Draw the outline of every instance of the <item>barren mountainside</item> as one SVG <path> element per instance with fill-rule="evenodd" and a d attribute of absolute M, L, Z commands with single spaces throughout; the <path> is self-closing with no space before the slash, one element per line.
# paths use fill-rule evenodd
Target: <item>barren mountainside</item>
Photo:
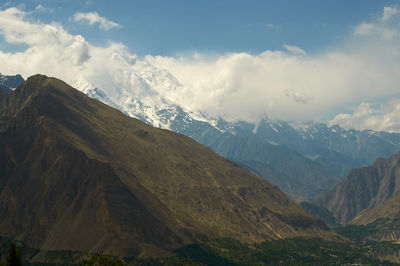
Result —
<path fill-rule="evenodd" d="M 389 159 L 380 158 L 371 166 L 358 169 L 353 169 L 345 179 L 336 187 L 316 200 L 316 203 L 330 210 L 335 217 L 343 224 L 350 222 L 360 224 L 365 224 L 370 223 L 379 218 L 386 218 L 395 219 L 400 217 L 400 152 Z"/>
<path fill-rule="evenodd" d="M 187 137 L 170 131 L 153 128 L 79 92 L 60 80 L 39 75 L 30 78 L 13 92 L 0 94 L 0 217 L 0 232 L 24 241 L 33 246 L 48 249 L 96 251 L 102 250 L 124 255 L 163 256 L 173 249 L 189 244 L 221 237 L 231 237 L 249 243 L 272 239 L 300 236 L 335 238 L 334 234 L 327 230 L 326 225 L 303 210 L 272 184 L 250 173 Z"/>

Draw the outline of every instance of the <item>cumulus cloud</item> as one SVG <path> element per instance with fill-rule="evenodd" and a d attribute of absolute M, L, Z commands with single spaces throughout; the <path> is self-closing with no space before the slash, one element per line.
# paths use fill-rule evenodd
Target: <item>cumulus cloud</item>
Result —
<path fill-rule="evenodd" d="M 328 124 L 333 125 L 338 124 L 346 128 L 353 128 L 361 130 L 364 129 L 372 129 L 380 131 L 395 132 L 400 132 L 400 99 L 396 99 L 384 104 L 361 103 L 352 113 L 340 113 Z"/>
<path fill-rule="evenodd" d="M 138 76 L 153 78 L 153 70 L 163 71 L 160 77 L 163 81 L 153 88 L 158 94 L 190 110 L 199 110 L 231 120 L 242 120 L 256 122 L 266 114 L 270 117 L 287 120 L 329 120 L 347 127 L 380 129 L 396 131 L 400 131 L 399 111 L 400 107 L 400 76 L 397 71 L 400 67 L 400 42 L 397 33 L 399 23 L 398 18 L 392 11 L 388 11 L 375 21 L 365 22 L 365 26 L 358 25 L 345 48 L 332 48 L 327 52 L 315 55 L 307 53 L 299 47 L 286 45 L 281 51 L 266 51 L 259 54 L 239 53 L 231 53 L 216 55 L 198 53 L 172 57 L 149 55 L 142 58 L 135 55 L 123 44 L 111 43 L 104 48 L 90 44 L 83 36 L 70 34 L 60 25 L 56 23 L 46 24 L 29 19 L 29 14 L 17 8 L 0 9 L 0 33 L 8 43 L 23 44 L 29 46 L 25 51 L 13 53 L 0 52 L 0 73 L 20 73 L 25 77 L 38 73 L 55 76 L 70 82 L 81 79 L 93 83 L 101 89 L 116 93 L 124 86 L 134 86 L 141 81 Z M 391 39 L 386 37 L 384 32 L 393 32 Z M 382 105 L 375 105 L 376 99 L 382 100 Z M 389 108 L 384 107 L 385 101 L 390 102 Z"/>
<path fill-rule="evenodd" d="M 8 53 L 0 50 L 0 63 L 2 67 L 2 72 L 20 73 L 26 77 L 35 73 L 43 73 L 68 78 L 72 78 L 79 72 L 79 68 L 82 68 L 83 64 L 89 60 L 91 46 L 82 36 L 69 34 L 62 26 L 56 23 L 46 24 L 38 22 L 32 22 L 28 20 L 29 14 L 17 8 L 10 8 L 0 12 L 0 31 L 7 42 L 14 44 L 26 44 L 29 48 L 22 52 Z"/>
<path fill-rule="evenodd" d="M 256 121 L 266 114 L 270 117 L 287 120 L 301 120 L 328 119 L 331 114 L 341 112 L 340 107 L 357 105 L 361 101 L 371 101 L 379 97 L 389 97 L 399 92 L 400 77 L 396 73 L 400 63 L 397 47 L 392 53 L 388 50 L 381 51 L 377 50 L 371 51 L 368 47 L 360 50 L 358 46 L 356 50 L 345 52 L 332 52 L 316 56 L 295 54 L 282 51 L 267 51 L 257 55 L 242 53 L 228 54 L 214 58 L 197 56 L 193 58 L 183 57 L 179 58 L 154 56 L 147 56 L 147 60 L 161 69 L 166 69 L 174 75 L 187 89 L 184 93 L 180 91 L 167 93 L 170 99 L 190 108 L 205 110 L 232 120 L 243 119 L 249 121 Z"/>
<path fill-rule="evenodd" d="M 75 13 L 73 17 L 73 21 L 86 23 L 90 25 L 98 24 L 100 28 L 101 29 L 105 30 L 109 30 L 114 28 L 118 28 L 122 27 L 118 23 L 111 21 L 106 18 L 101 16 L 96 12 L 91 12 L 85 13 L 77 12 L 79 13 Z"/>
<path fill-rule="evenodd" d="M 354 32 L 357 35 L 365 37 L 370 37 L 381 38 L 388 41 L 392 40 L 399 35 L 399 22 L 395 15 L 399 14 L 399 10 L 395 7 L 384 7 L 382 15 L 377 21 L 371 22 L 364 22 L 360 24 L 355 27 Z"/>
<path fill-rule="evenodd" d="M 32 23 L 25 19 L 27 15 L 27 13 L 17 8 L 13 7 L 0 12 L 0 25 L 1 33 L 4 37 L 6 41 L 12 44 L 21 44 L 23 43 L 32 46 L 40 45 L 43 46 L 67 42 L 72 37 L 63 28 L 62 26 L 56 23 L 47 24 L 39 23 Z"/>

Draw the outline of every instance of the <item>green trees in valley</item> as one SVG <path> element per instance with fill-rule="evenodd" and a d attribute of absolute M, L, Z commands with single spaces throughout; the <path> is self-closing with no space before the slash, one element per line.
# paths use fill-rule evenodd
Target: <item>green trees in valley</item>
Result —
<path fill-rule="evenodd" d="M 0 255 L 0 266 L 22 266 L 22 254 L 21 249 L 17 249 L 15 243 L 11 243 L 5 258 L 5 263 L 3 260 L 1 252 Z"/>

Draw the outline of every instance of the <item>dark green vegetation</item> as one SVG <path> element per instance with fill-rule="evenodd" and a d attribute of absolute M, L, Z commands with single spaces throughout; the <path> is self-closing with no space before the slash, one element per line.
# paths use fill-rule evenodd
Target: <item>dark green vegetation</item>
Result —
<path fill-rule="evenodd" d="M 14 241 L 7 237 L 0 237 L 0 252 L 3 256 L 4 264 L 6 263 L 6 259 L 5 254 L 9 254 L 11 249 L 14 250 L 13 260 L 19 262 L 23 262 L 23 265 L 75 265 L 79 258 L 83 256 L 83 252 L 69 251 L 53 251 L 41 252 L 39 249 L 30 247 L 21 241 Z"/>
<path fill-rule="evenodd" d="M 36 255 L 36 258 L 27 256 L 23 253 L 24 265 L 93 265 L 106 265 L 110 266 L 133 265 L 227 265 L 348 265 L 352 264 L 371 265 L 399 265 L 400 261 L 400 245 L 387 242 L 376 242 L 372 241 L 362 242 L 336 242 L 328 241 L 317 238 L 296 238 L 268 241 L 252 244 L 245 244 L 234 239 L 222 238 L 200 244 L 191 244 L 172 251 L 168 257 L 160 258 L 118 257 L 120 256 L 101 253 L 85 254 L 81 252 L 63 251 L 47 251 L 45 256 Z M 30 249 L 21 242 L 19 244 L 26 252 L 35 249 Z M 35 250 L 36 254 L 43 252 Z"/>
<path fill-rule="evenodd" d="M 173 250 L 195 243 L 203 243 L 214 239 L 227 237 L 237 239 L 244 243 L 251 243 L 281 238 L 305 236 L 337 239 L 337 235 L 327 229 L 326 225 L 303 210 L 273 185 L 220 156 L 189 138 L 173 132 L 154 128 L 126 116 L 117 110 L 88 97 L 59 80 L 38 75 L 30 78 L 13 92 L 0 95 L 0 218 L 0 231 L 41 250 L 42 258 L 50 250 L 76 250 L 90 252 L 106 252 L 128 256 L 169 256 Z"/>
<path fill-rule="evenodd" d="M 1 246 L 0 253 L 0 266 L 21 266 L 22 264 L 22 249 L 18 247 L 18 249 L 14 242 L 10 242 L 8 246 L 7 247 Z M 5 258 L 4 262 L 2 256 L 5 248 L 7 248 L 7 252 Z M 2 241 L 0 242 L 3 242 L 3 239 L 1 239 Z"/>
<path fill-rule="evenodd" d="M 6 265 L 13 266 L 21 266 L 22 264 L 22 262 L 21 249 L 17 249 L 15 243 L 11 243 L 10 247 L 7 253 L 6 260 Z"/>
<path fill-rule="evenodd" d="M 243 244 L 238 241 L 230 239 L 220 239 L 204 244 L 195 244 L 184 247 L 175 251 L 175 256 L 163 259 L 139 259 L 131 261 L 129 265 L 348 265 L 352 264 L 371 265 L 398 265 L 387 261 L 381 261 L 373 257 L 373 247 L 341 242 L 330 242 L 315 238 L 311 239 L 297 238 L 291 239 L 262 242 L 261 244 L 248 245 Z"/>
<path fill-rule="evenodd" d="M 379 218 L 371 223 L 365 225 L 349 224 L 345 226 L 336 226 L 335 231 L 347 238 L 359 243 L 359 242 L 374 241 L 392 242 L 396 242 L 400 243 L 400 219 Z"/>
<path fill-rule="evenodd" d="M 339 226 L 335 228 L 335 231 L 347 238 L 351 240 L 357 245 L 367 250 L 370 257 L 382 260 L 386 260 L 398 263 L 400 263 L 400 242 L 398 241 L 400 234 L 400 220 L 398 219 L 379 218 L 372 223 L 365 225 L 359 225 L 351 224 L 344 226 Z"/>

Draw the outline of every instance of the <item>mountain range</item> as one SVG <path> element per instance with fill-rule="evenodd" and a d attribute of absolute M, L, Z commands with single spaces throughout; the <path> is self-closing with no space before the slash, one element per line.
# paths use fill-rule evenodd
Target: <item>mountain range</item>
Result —
<path fill-rule="evenodd" d="M 323 222 L 304 211 L 274 185 L 216 154 L 210 149 L 183 135 L 149 126 L 81 93 L 60 80 L 38 75 L 29 78 L 16 89 L 9 92 L 0 93 L 0 217 L 0 232 L 43 250 L 107 251 L 126 256 L 165 256 L 176 248 L 217 238 L 232 238 L 248 243 L 298 236 L 332 239 L 338 238 Z"/>
<path fill-rule="evenodd" d="M 133 58 L 118 54 L 113 57 L 116 61 L 123 62 L 127 61 L 127 65 L 134 66 L 117 73 L 106 73 L 103 79 L 97 79 L 81 76 L 67 82 L 87 95 L 120 110 L 127 115 L 137 118 L 150 125 L 184 134 L 209 147 L 214 151 L 258 175 L 267 179 L 280 188 L 292 198 L 301 201 L 311 201 L 337 184 L 349 173 L 350 169 L 362 167 L 372 164 L 376 158 L 392 156 L 400 150 L 400 134 L 366 130 L 360 131 L 351 129 L 347 130 L 336 125 L 328 127 L 325 123 L 308 122 L 295 124 L 290 122 L 271 119 L 266 117 L 256 124 L 243 121 L 228 121 L 220 117 L 214 117 L 204 112 L 193 110 L 188 110 L 173 101 L 172 93 L 181 85 L 176 78 L 167 71 L 156 67 L 144 58 L 137 57 Z"/>

